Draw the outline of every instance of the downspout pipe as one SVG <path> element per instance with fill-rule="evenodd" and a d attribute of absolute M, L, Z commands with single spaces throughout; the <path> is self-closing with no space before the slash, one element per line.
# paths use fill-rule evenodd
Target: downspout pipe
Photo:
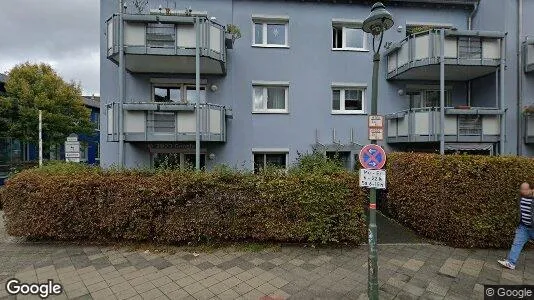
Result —
<path fill-rule="evenodd" d="M 505 155 L 505 132 L 506 128 L 505 124 L 506 120 L 506 111 L 504 98 L 505 96 L 504 90 L 505 70 L 505 54 L 506 56 L 505 47 L 507 37 L 505 36 L 501 41 L 501 57 L 499 71 L 500 78 L 499 85 L 499 94 L 500 108 L 502 112 L 500 124 L 500 144 L 499 142 L 500 150 L 500 155 Z"/>
<path fill-rule="evenodd" d="M 523 0 L 518 0 L 518 5 L 517 18 L 518 22 L 517 39 L 517 79 L 517 144 L 517 153 L 519 156 L 523 155 L 523 117 L 522 113 L 523 101 L 523 77 L 522 66 L 523 62 L 522 39 L 523 32 L 522 23 Z"/>
<path fill-rule="evenodd" d="M 479 4 L 478 2 L 474 4 L 473 9 L 470 14 L 468 18 L 467 27 L 468 30 L 472 30 L 472 22 L 473 18 L 478 11 Z M 472 89 L 471 80 L 468 80 L 467 83 L 467 105 L 470 106 L 471 106 Z"/>
<path fill-rule="evenodd" d="M 445 75 L 444 71 L 445 67 L 444 61 L 444 30 L 446 29 L 441 29 L 440 32 L 440 154 L 443 155 L 445 154 L 445 128 L 444 130 L 445 124 Z"/>
<path fill-rule="evenodd" d="M 119 137 L 118 154 L 118 167 L 123 169 L 124 165 L 124 132 L 123 128 L 124 122 L 123 123 L 124 114 L 123 107 L 125 91 L 125 71 L 124 48 L 124 0 L 119 0 L 119 32 L 119 93 L 118 132 Z"/>

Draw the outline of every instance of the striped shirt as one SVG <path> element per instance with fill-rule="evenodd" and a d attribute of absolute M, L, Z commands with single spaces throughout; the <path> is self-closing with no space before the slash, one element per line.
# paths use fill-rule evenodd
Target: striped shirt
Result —
<path fill-rule="evenodd" d="M 529 226 L 532 224 L 532 220 L 531 209 L 533 199 L 527 198 L 522 197 L 520 203 L 521 219 L 521 223 L 527 226 Z"/>

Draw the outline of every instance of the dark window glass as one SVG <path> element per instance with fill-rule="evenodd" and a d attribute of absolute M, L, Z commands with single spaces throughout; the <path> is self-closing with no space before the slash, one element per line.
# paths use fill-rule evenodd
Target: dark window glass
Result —
<path fill-rule="evenodd" d="M 266 167 L 267 166 L 272 167 L 283 168 L 281 169 L 286 168 L 286 154 L 284 153 L 270 153 L 266 154 L 260 153 L 255 153 L 254 156 L 254 172 L 257 173 L 262 169 Z"/>
<path fill-rule="evenodd" d="M 332 47 L 335 49 L 343 48 L 342 37 L 342 27 L 335 26 L 334 25 L 332 29 L 333 31 L 333 36 Z"/>
<path fill-rule="evenodd" d="M 194 169 L 196 165 L 196 155 L 194 154 L 185 154 L 184 157 L 185 160 L 184 167 Z M 201 154 L 200 157 L 200 167 L 201 169 L 205 167 L 205 160 L 206 156 L 205 154 Z"/>

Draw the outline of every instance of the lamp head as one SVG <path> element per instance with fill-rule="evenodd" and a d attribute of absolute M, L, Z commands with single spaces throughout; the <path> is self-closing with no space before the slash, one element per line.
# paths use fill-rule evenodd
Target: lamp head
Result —
<path fill-rule="evenodd" d="M 370 33 L 376 36 L 387 30 L 392 27 L 394 23 L 392 15 L 386 10 L 384 5 L 379 1 L 372 6 L 370 15 L 364 20 L 362 28 L 364 32 Z"/>

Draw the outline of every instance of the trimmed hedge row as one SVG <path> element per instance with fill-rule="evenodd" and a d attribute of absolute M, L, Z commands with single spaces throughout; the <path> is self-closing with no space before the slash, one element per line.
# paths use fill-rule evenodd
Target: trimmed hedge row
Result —
<path fill-rule="evenodd" d="M 519 185 L 525 181 L 534 184 L 534 160 L 522 157 L 500 157 L 457 155 L 442 156 L 434 154 L 394 153 L 388 155 L 387 174 L 387 198 L 384 209 L 400 222 L 413 229 L 422 236 L 448 244 L 455 247 L 508 248 L 511 244 L 518 221 L 518 213 Z"/>
<path fill-rule="evenodd" d="M 366 227 L 363 206 L 365 195 L 359 187 L 356 175 L 342 171 L 329 174 L 318 172 L 291 172 L 287 174 L 276 172 L 266 172 L 259 175 L 224 170 L 209 172 L 175 171 L 119 171 L 62 164 L 20 172 L 9 180 L 0 192 L 0 197 L 4 204 L 7 232 L 11 235 L 62 240 L 131 241 L 143 241 L 167 243 L 234 241 L 248 240 L 263 241 L 329 243 L 345 243 L 358 244 L 366 240 Z"/>

